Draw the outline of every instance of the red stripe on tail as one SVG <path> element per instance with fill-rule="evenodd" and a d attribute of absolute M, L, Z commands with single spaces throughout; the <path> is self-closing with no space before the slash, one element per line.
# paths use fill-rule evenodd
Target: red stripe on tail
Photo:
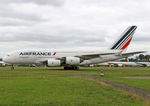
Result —
<path fill-rule="evenodd" d="M 56 55 L 56 51 L 55 53 L 54 51 L 53 56 Z"/>
<path fill-rule="evenodd" d="M 133 37 L 131 37 L 127 43 L 120 49 L 123 50 L 130 44 L 130 43 Z"/>

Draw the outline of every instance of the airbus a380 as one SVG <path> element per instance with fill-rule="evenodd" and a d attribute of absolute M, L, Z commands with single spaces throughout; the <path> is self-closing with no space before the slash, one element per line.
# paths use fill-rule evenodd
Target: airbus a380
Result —
<path fill-rule="evenodd" d="M 143 51 L 132 52 L 124 53 L 124 50 L 126 50 L 130 43 L 133 37 L 133 35 L 137 27 L 138 26 L 129 26 L 119 38 L 112 46 L 109 51 L 105 51 L 101 52 L 97 51 L 92 52 L 88 51 L 84 52 L 80 51 L 65 51 L 41 50 L 37 51 L 33 50 L 28 50 L 16 51 L 9 54 L 5 57 L 4 57 L 3 61 L 7 63 L 12 65 L 19 64 L 44 64 L 50 67 L 59 66 L 63 66 L 65 70 L 66 69 L 78 69 L 78 66 L 88 65 L 92 64 L 101 63 L 109 61 L 127 57 L 134 55 L 134 54 L 143 53 Z"/>

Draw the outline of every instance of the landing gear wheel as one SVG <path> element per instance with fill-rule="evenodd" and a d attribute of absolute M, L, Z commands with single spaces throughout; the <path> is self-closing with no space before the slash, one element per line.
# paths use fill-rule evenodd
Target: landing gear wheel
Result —
<path fill-rule="evenodd" d="M 64 70 L 79 70 L 79 67 L 77 66 L 73 66 L 69 67 L 64 67 Z"/>
<path fill-rule="evenodd" d="M 68 67 L 64 67 L 64 70 L 68 70 Z"/>
<path fill-rule="evenodd" d="M 72 70 L 79 70 L 79 67 L 75 66 L 71 67 L 74 69 Z"/>

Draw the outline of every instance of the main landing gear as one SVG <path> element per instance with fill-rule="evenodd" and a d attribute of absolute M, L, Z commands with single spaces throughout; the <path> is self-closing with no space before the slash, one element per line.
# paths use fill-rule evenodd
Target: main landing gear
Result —
<path fill-rule="evenodd" d="M 66 66 L 65 65 L 64 70 L 79 70 L 79 67 L 77 66 Z"/>

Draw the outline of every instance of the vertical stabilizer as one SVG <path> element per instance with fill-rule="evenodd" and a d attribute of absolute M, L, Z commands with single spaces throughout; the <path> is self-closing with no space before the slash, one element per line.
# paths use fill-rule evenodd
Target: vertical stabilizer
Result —
<path fill-rule="evenodd" d="M 128 47 L 133 37 L 133 35 L 137 27 L 138 26 L 129 26 L 120 37 L 112 46 L 110 49 L 113 50 L 119 50 L 123 51 L 124 50 Z"/>

